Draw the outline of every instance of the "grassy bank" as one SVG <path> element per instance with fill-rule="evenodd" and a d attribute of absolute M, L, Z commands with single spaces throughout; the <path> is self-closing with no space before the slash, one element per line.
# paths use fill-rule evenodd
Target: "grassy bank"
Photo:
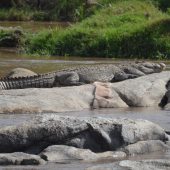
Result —
<path fill-rule="evenodd" d="M 166 58 L 170 57 L 170 18 L 168 14 L 163 13 L 151 3 L 146 2 L 138 0 L 125 0 L 112 3 L 108 6 L 104 7 L 96 12 L 93 16 L 85 20 L 80 23 L 76 24 L 70 28 L 65 30 L 47 30 L 39 33 L 39 34 L 29 37 L 26 46 L 26 52 L 34 54 L 64 55 L 77 56 L 85 56 L 108 57 L 119 57 L 123 58 L 127 57 L 134 58 L 138 57 L 143 58 Z M 106 0 L 107 2 L 110 0 Z"/>

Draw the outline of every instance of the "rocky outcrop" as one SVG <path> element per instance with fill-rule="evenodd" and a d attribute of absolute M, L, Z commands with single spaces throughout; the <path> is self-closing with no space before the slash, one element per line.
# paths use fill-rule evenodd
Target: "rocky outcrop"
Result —
<path fill-rule="evenodd" d="M 45 164 L 46 161 L 58 163 L 67 163 L 74 160 L 79 161 L 89 161 L 87 162 L 108 160 L 115 161 L 124 159 L 128 156 L 149 153 L 157 151 L 166 151 L 170 149 L 170 146 L 166 144 L 170 138 L 161 127 L 151 122 L 144 120 L 118 119 L 103 118 L 97 117 L 81 117 L 83 118 L 57 116 L 53 113 L 48 115 L 41 115 L 36 117 L 32 120 L 16 126 L 11 126 L 0 128 L 0 165 L 34 165 Z"/>
<path fill-rule="evenodd" d="M 22 112 L 31 113 L 54 112 L 79 111 L 85 109 L 96 108 L 100 108 L 131 107 L 139 107 L 158 106 L 158 105 L 167 91 L 166 87 L 165 87 L 170 78 L 170 71 L 164 71 L 166 72 L 157 73 L 141 77 L 135 79 L 131 79 L 120 82 L 114 83 L 97 83 L 86 85 L 79 86 L 50 88 L 46 89 L 41 88 L 13 90 L 0 90 L 0 113 L 24 113 Z"/>
<path fill-rule="evenodd" d="M 168 136 L 162 128 L 155 124 L 151 122 L 144 120 L 117 119 L 101 118 L 89 118 L 61 117 L 53 114 L 51 115 L 38 116 L 35 120 L 28 123 L 25 123 L 22 125 L 5 127 L 0 129 L 0 152 L 12 152 L 21 150 L 26 152 L 31 153 L 33 146 L 39 148 L 39 150 L 42 150 L 48 146 L 55 144 L 74 146 L 78 148 L 89 149 L 94 152 L 115 151 L 123 148 L 128 145 L 136 143 L 140 141 L 157 140 L 164 142 L 168 140 Z"/>

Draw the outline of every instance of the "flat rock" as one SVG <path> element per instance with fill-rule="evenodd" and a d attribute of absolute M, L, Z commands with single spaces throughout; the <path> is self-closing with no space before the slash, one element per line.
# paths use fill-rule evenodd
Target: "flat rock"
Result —
<path fill-rule="evenodd" d="M 54 162 L 66 162 L 76 160 L 88 161 L 93 161 L 110 160 L 117 160 L 122 159 L 127 156 L 126 155 L 125 153 L 120 151 L 118 152 L 110 151 L 99 153 L 95 153 L 88 149 L 84 149 L 76 148 L 71 146 L 61 145 L 52 145 L 54 146 L 50 146 L 44 150 L 40 153 L 41 158 L 42 158 L 47 161 Z"/>
<path fill-rule="evenodd" d="M 90 105 L 93 99 L 93 95 L 94 87 L 93 85 L 86 85 L 84 86 L 80 86 L 56 88 L 52 88 L 40 89 L 36 88 L 32 89 L 8 90 L 4 91 L 0 91 L 0 113 L 33 113 L 52 112 L 58 112 L 75 111 L 79 111 L 84 109 L 88 109 L 91 107 Z"/>
<path fill-rule="evenodd" d="M 0 154 L 0 165 L 44 165 L 46 162 L 37 155 L 33 155 L 20 152 L 16 152 L 14 153 L 8 153 Z"/>
<path fill-rule="evenodd" d="M 132 170 L 170 170 L 170 160 L 162 159 L 155 159 L 153 160 L 147 160 L 137 161 L 133 161 L 127 160 L 121 161 L 119 165 L 123 167 L 125 167 L 129 169 L 130 168 Z"/>

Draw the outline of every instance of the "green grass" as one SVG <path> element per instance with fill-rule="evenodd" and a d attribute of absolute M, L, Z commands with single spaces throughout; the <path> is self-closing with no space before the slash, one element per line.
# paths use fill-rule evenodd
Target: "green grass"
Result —
<path fill-rule="evenodd" d="M 63 56 L 67 55 L 72 56 L 85 56 L 89 57 L 93 56 L 98 57 L 103 57 L 136 58 L 138 57 L 143 58 L 151 58 L 155 59 L 166 58 L 170 57 L 170 17 L 166 14 L 160 11 L 151 3 L 141 1 L 133 0 L 121 1 L 110 4 L 110 5 L 97 11 L 93 16 L 81 22 L 76 24 L 70 28 L 65 30 L 46 30 L 28 38 L 26 45 L 27 46 L 26 50 L 28 53 L 37 54 L 62 55 Z"/>

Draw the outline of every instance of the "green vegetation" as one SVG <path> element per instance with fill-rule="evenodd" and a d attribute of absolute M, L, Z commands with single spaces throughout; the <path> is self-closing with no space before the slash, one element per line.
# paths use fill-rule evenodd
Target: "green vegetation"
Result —
<path fill-rule="evenodd" d="M 67 0 L 52 0 L 48 1 L 40 0 L 1 0 L 0 5 L 0 20 L 14 20 L 25 21 L 29 20 L 42 21 L 79 21 L 95 13 L 95 11 L 101 8 L 106 7 L 110 4 L 111 4 L 124 1 L 129 1 L 127 0 L 73 0 L 75 1 Z M 170 0 L 149 0 L 151 1 L 158 7 L 162 10 L 166 12 L 169 7 L 170 9 Z M 150 1 L 148 0 L 140 0 L 141 2 L 146 1 Z"/>
<path fill-rule="evenodd" d="M 21 29 L 17 27 L 15 28 L 6 28 L 0 27 L 0 47 L 16 47 L 20 44 L 21 44 L 23 37 L 23 33 Z"/>
<path fill-rule="evenodd" d="M 22 0 L 2 0 L 1 4 L 0 5 L 0 20 L 16 20 L 23 21 L 27 20 L 44 21 L 78 21 L 90 15 L 92 11 L 94 11 L 93 6 L 92 8 L 88 7 L 87 8 L 86 0 L 73 0 L 75 1 L 67 0 L 52 0 L 48 1 L 34 0 L 26 0 L 28 1 Z"/>
<path fill-rule="evenodd" d="M 1 9 L 0 12 L 0 20 L 3 21 L 7 20 L 10 21 L 26 21 L 31 20 L 31 19 L 33 15 L 33 13 L 27 10 L 21 9 L 12 8 L 8 9 Z"/>
<path fill-rule="evenodd" d="M 110 4 L 97 11 L 96 11 L 94 15 L 82 21 L 65 30 L 46 30 L 41 32 L 36 35 L 29 37 L 26 43 L 26 51 L 33 54 L 37 53 L 38 54 L 60 55 L 81 56 L 113 57 L 130 58 L 147 58 L 160 59 L 170 57 L 170 16 L 162 12 L 157 8 L 149 1 L 137 0 L 117 0 L 118 2 L 111 3 L 114 0 L 105 0 Z"/>
<path fill-rule="evenodd" d="M 144 58 L 157 59 L 170 58 L 170 0 L 89 0 L 91 1 L 83 0 L 52 0 L 48 1 L 36 0 L 1 0 L 0 7 L 0 20 L 29 21 L 30 20 L 47 21 L 51 20 L 56 21 L 81 21 L 64 30 L 58 29 L 45 30 L 38 33 L 30 34 L 32 33 L 26 34 L 25 41 L 23 47 L 27 53 L 44 55 L 81 56 L 111 57 L 130 58 Z M 16 38 L 15 44 L 19 44 L 23 43 L 23 39 L 21 35 L 7 32 L 0 31 L 0 46 L 2 46 L 6 41 L 12 37 Z"/>

